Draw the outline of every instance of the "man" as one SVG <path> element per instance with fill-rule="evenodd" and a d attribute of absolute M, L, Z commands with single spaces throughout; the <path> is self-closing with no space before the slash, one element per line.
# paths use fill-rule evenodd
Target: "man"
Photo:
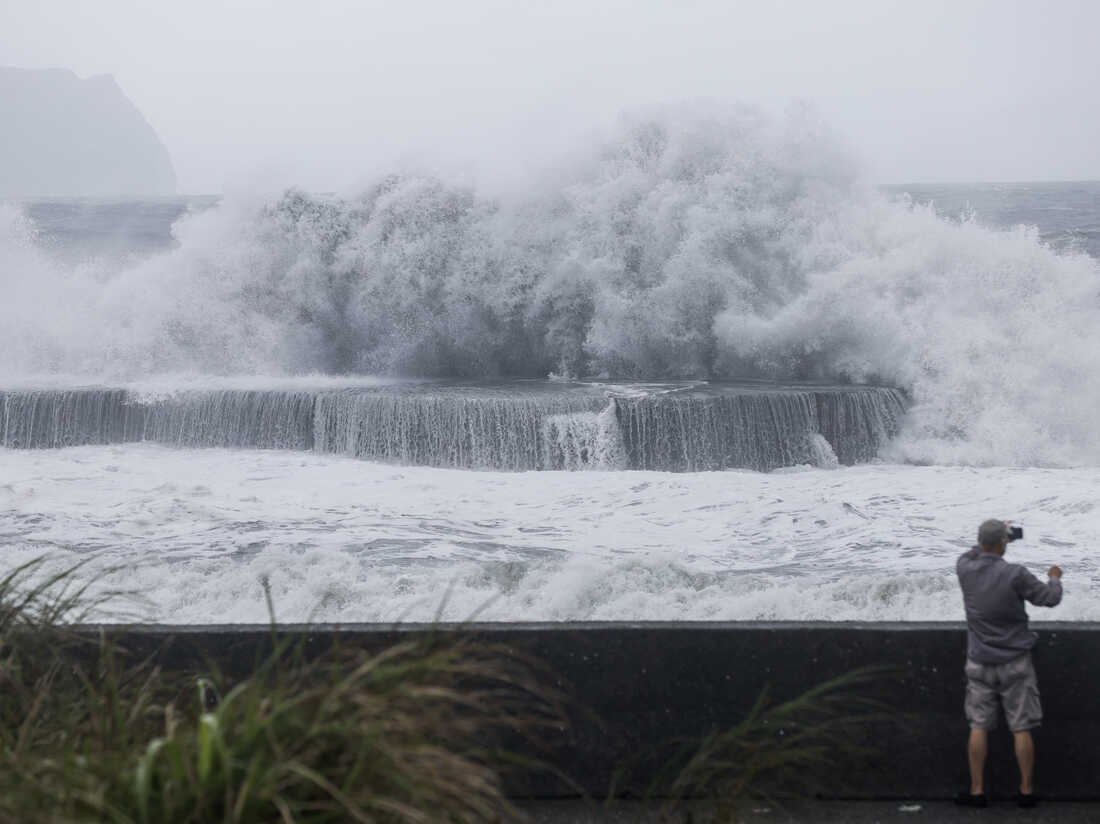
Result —
<path fill-rule="evenodd" d="M 1040 725 L 1042 717 L 1037 681 L 1030 651 L 1039 637 L 1029 629 L 1024 600 L 1035 605 L 1053 607 L 1062 600 L 1061 569 L 1055 565 L 1048 570 L 1048 583 L 1044 584 L 1021 565 L 1008 563 L 1003 559 L 1007 543 L 1013 539 L 1007 524 L 999 520 L 987 520 L 979 527 L 978 544 L 958 559 L 956 569 L 963 595 L 968 627 L 967 680 L 965 711 L 970 727 L 968 751 L 971 782 L 969 793 L 960 793 L 957 802 L 969 806 L 986 806 L 983 777 L 988 743 L 988 731 L 997 727 L 998 696 L 1015 740 L 1015 752 L 1020 771 L 1019 806 L 1032 807 L 1037 802 L 1033 787 L 1034 745 L 1030 730 Z"/>

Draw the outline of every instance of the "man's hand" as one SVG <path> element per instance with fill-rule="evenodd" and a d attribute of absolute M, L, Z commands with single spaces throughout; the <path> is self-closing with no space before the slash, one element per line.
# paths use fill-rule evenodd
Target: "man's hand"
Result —
<path fill-rule="evenodd" d="M 1048 571 L 1048 577 L 1061 579 L 1063 573 L 1061 568 L 1057 565 L 1052 565 Z"/>

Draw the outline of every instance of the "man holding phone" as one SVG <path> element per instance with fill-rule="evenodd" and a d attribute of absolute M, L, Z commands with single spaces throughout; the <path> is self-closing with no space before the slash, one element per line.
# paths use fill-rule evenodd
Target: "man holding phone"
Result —
<path fill-rule="evenodd" d="M 1053 607 L 1062 600 L 1061 569 L 1056 565 L 1049 568 L 1047 584 L 1040 581 L 1023 566 L 1003 561 L 1007 543 L 1023 538 L 1022 530 L 999 520 L 986 520 L 979 528 L 978 545 L 958 558 L 956 569 L 964 600 L 968 628 L 967 679 L 965 710 L 970 729 L 968 748 L 971 784 L 969 793 L 960 793 L 957 802 L 969 806 L 986 806 L 983 771 L 988 747 L 988 731 L 997 727 L 999 699 L 1014 737 L 1015 752 L 1020 771 L 1019 806 L 1030 807 L 1036 803 L 1033 785 L 1034 743 L 1030 730 L 1040 725 L 1042 718 L 1038 687 L 1031 652 L 1039 636 L 1029 629 L 1025 600 L 1035 605 Z"/>

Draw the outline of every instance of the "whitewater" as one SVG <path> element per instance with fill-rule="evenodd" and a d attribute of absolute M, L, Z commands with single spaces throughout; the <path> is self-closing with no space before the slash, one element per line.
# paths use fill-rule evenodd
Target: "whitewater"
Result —
<path fill-rule="evenodd" d="M 316 404 L 355 439 L 355 448 L 330 448 L 317 423 L 287 449 L 223 449 L 215 437 L 180 437 L 179 415 L 157 412 L 174 430 L 144 428 L 134 442 L 33 449 L 0 448 L 0 530 L 4 567 L 49 553 L 53 570 L 82 559 L 100 588 L 129 590 L 132 616 L 161 622 L 212 623 L 266 620 L 261 581 L 269 581 L 283 620 L 742 620 L 948 620 L 962 617 L 952 564 L 987 516 L 1019 521 L 1028 537 L 1009 552 L 1038 574 L 1053 562 L 1066 568 L 1066 601 L 1044 618 L 1096 621 L 1100 608 L 1090 537 L 1099 533 L 1100 262 L 1095 258 L 1100 190 L 1088 183 L 1067 193 L 1047 186 L 1035 196 L 1059 211 L 1057 235 L 1025 220 L 998 223 L 967 205 L 946 210 L 932 197 L 874 189 L 829 129 L 803 110 L 778 119 L 754 109 L 683 106 L 625 115 L 616 134 L 561 161 L 524 191 L 495 192 L 423 174 L 393 174 L 355 192 L 321 196 L 298 191 L 155 206 L 166 237 L 87 239 L 84 246 L 49 230 L 58 204 L 0 203 L 0 393 L 120 387 L 162 410 L 185 408 L 197 390 L 297 391 L 304 385 L 346 393 Z M 550 377 L 548 398 L 581 381 L 648 398 L 674 381 L 702 388 L 753 380 L 781 386 L 897 387 L 905 406 L 855 452 L 841 445 L 813 405 L 774 431 L 791 433 L 795 449 L 772 449 L 764 471 L 653 472 L 627 468 L 618 442 L 635 401 L 586 400 L 533 421 L 530 431 L 585 456 L 507 465 L 439 461 L 391 438 L 367 450 L 362 395 L 398 381 L 448 380 L 471 386 Z M 420 406 L 388 404 L 387 431 L 438 433 Z M 646 438 L 659 440 L 687 409 L 657 398 L 646 419 Z M 726 465 L 716 460 L 659 463 L 681 470 Z M 492 429 L 482 407 L 451 401 Z M 148 223 L 153 210 L 137 204 L 122 210 Z M 713 404 L 694 418 L 720 427 Z"/>
<path fill-rule="evenodd" d="M 340 457 L 282 451 L 180 450 L 152 445 L 5 452 L 0 498 L 5 565 L 51 553 L 58 568 L 91 557 L 103 589 L 125 589 L 140 597 L 117 604 L 119 612 L 168 623 L 224 623 L 267 620 L 261 580 L 269 580 L 279 619 L 305 621 L 558 620 L 960 620 L 963 610 L 953 573 L 954 560 L 972 543 L 977 524 L 990 515 L 1012 516 L 1026 525 L 1026 541 L 1010 546 L 1009 556 L 1039 573 L 1055 561 L 1066 567 L 1065 602 L 1042 617 L 1061 620 L 1100 620 L 1095 541 L 1100 470 L 994 469 L 868 465 L 829 470 L 804 467 L 770 473 L 556 472 L 500 473 L 397 466 Z"/>

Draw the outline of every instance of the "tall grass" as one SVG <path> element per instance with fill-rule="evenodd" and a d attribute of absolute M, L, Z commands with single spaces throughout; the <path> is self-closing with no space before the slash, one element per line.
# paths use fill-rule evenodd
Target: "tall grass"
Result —
<path fill-rule="evenodd" d="M 702 740 L 687 742 L 669 759 L 664 778 L 654 788 L 668 800 L 663 809 L 671 817 L 680 801 L 691 798 L 707 798 L 714 821 L 739 821 L 744 803 L 753 799 L 791 798 L 819 793 L 835 796 L 844 788 L 845 773 L 868 762 L 879 753 L 871 738 L 874 727 L 891 728 L 898 722 L 898 714 L 883 701 L 867 696 L 887 677 L 898 674 L 890 667 L 868 667 L 828 680 L 787 701 L 773 704 L 765 690 L 742 720 L 731 727 L 711 733 Z"/>
<path fill-rule="evenodd" d="M 335 644 L 318 651 L 279 634 L 273 618 L 270 652 L 243 677 L 226 677 L 211 663 L 184 673 L 161 670 L 162 650 L 141 651 L 123 638 L 75 627 L 117 594 L 93 595 L 92 582 L 81 583 L 80 566 L 49 575 L 44 561 L 34 561 L 0 577 L 0 821 L 33 824 L 108 822 L 115 824 L 336 824 L 449 824 L 527 820 L 505 793 L 507 770 L 552 769 L 515 752 L 536 753 L 545 741 L 557 740 L 579 710 L 556 691 L 557 675 L 511 649 L 449 632 L 416 635 L 374 652 Z M 804 792 L 841 760 L 864 753 L 864 725 L 884 718 L 883 707 L 862 697 L 880 671 L 860 671 L 815 688 L 793 700 L 773 706 L 764 695 L 741 723 L 696 742 L 680 742 L 654 792 L 670 815 L 684 798 L 716 799 L 716 820 L 731 820 L 742 800 L 775 792 Z"/>
<path fill-rule="evenodd" d="M 13 571 L 0 582 L 0 820 L 26 822 L 115 822 L 119 824 L 196 824 L 211 822 L 512 822 L 525 817 L 503 794 L 501 773 L 510 763 L 504 744 L 565 723 L 559 696 L 543 687 L 534 664 L 501 647 L 442 633 L 401 643 L 377 653 L 337 646 L 308 656 L 301 644 L 277 639 L 272 654 L 247 678 L 234 683 L 218 675 L 166 676 L 155 656 L 140 659 L 117 638 L 84 636 L 67 628 L 68 622 L 87 613 L 82 591 L 67 574 L 20 588 L 40 567 L 32 565 Z"/>

